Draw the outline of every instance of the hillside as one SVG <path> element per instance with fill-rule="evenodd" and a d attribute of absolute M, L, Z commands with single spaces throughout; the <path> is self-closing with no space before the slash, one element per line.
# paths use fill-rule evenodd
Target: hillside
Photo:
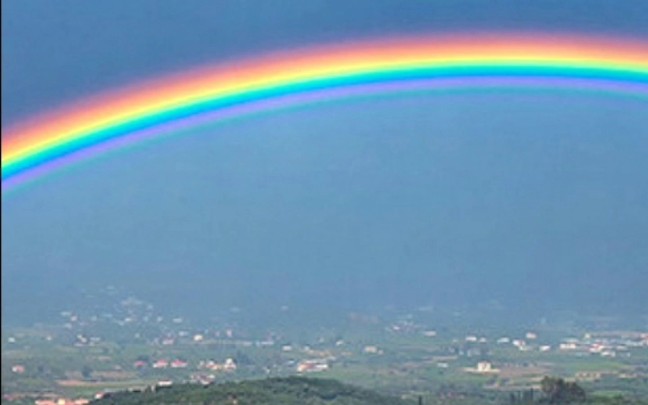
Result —
<path fill-rule="evenodd" d="M 305 378 L 301 377 L 288 377 L 204 386 L 192 384 L 184 384 L 162 389 L 133 393 L 126 392 L 113 394 L 109 397 L 91 402 L 96 405 L 110 405 L 114 404 L 127 405 L 179 404 L 224 405 L 246 405 L 250 404 L 259 405 L 325 405 L 411 405 L 411 402 L 384 396 L 371 391 L 344 384 L 334 380 Z"/>

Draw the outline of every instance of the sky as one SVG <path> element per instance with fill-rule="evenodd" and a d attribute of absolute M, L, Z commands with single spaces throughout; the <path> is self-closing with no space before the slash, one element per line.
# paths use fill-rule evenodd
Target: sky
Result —
<path fill-rule="evenodd" d="M 13 321 L 40 319 L 71 304 L 78 292 L 111 284 L 127 288 L 159 304 L 191 312 L 209 305 L 261 306 L 290 304 L 347 308 L 395 305 L 490 305 L 536 314 L 555 309 L 645 314 L 643 291 L 648 284 L 648 161 L 648 108 L 645 101 L 565 92 L 505 92 L 381 97 L 286 111 L 241 121 L 189 130 L 186 134 L 102 157 L 54 175 L 2 201 L 3 312 Z M 444 1 L 156 1 L 6 0 L 2 4 L 2 127 L 86 96 L 194 66 L 318 44 L 403 35 L 502 31 L 612 35 L 648 41 L 648 3 L 642 0 Z"/>

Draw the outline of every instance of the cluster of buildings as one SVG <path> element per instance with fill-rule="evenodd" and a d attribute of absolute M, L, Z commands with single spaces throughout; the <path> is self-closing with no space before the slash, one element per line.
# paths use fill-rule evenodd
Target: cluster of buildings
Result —
<path fill-rule="evenodd" d="M 207 369 L 213 371 L 233 372 L 237 369 L 237 365 L 234 359 L 228 357 L 223 363 L 219 363 L 213 360 L 200 361 L 197 366 L 198 369 Z M 149 365 L 154 369 L 165 369 L 169 368 L 174 369 L 184 369 L 189 367 L 190 365 L 188 361 L 180 359 L 171 360 L 165 359 L 158 359 Z M 137 369 L 145 368 L 149 366 L 148 362 L 141 360 L 133 362 L 133 367 Z"/>
<path fill-rule="evenodd" d="M 307 359 L 309 360 L 304 360 L 298 363 L 296 369 L 297 373 L 303 373 L 320 372 L 325 371 L 329 369 L 329 365 L 328 360 L 324 359 Z"/>
<path fill-rule="evenodd" d="M 190 346 L 194 353 L 199 349 L 209 350 L 214 345 L 241 348 L 278 346 L 271 365 L 264 364 L 264 369 L 285 372 L 310 373 L 325 372 L 335 365 L 336 357 L 354 356 L 358 354 L 377 363 L 380 356 L 390 352 L 389 346 L 381 342 L 355 341 L 344 342 L 343 336 L 321 339 L 311 347 L 294 344 L 285 336 L 273 332 L 261 340 L 249 338 L 249 333 L 222 326 L 217 330 L 213 329 L 193 328 L 181 318 L 171 318 L 167 321 L 152 315 L 152 309 L 134 299 L 122 301 L 121 316 L 96 315 L 85 317 L 67 311 L 61 314 L 65 319 L 66 330 L 55 337 L 69 346 L 84 347 L 103 344 L 103 340 L 93 334 L 94 329 L 85 329 L 84 325 L 107 320 L 123 326 L 137 324 L 136 319 L 161 325 L 160 329 L 122 329 L 122 334 L 127 333 L 139 342 L 155 347 L 155 359 L 143 357 L 131 364 L 138 370 L 154 369 L 159 370 L 178 369 L 177 372 L 149 373 L 167 379 L 170 375 L 186 377 L 190 376 L 190 381 L 208 384 L 226 373 L 235 372 L 238 368 L 234 358 L 227 358 L 222 362 L 211 360 L 196 361 L 201 357 L 207 359 L 211 357 L 213 352 L 208 352 L 190 361 L 175 356 L 182 356 L 181 351 Z M 499 361 L 492 353 L 495 346 L 508 357 L 515 358 L 515 352 L 545 352 L 620 357 L 634 347 L 648 347 L 648 333 L 634 332 L 614 332 L 585 334 L 580 338 L 552 339 L 549 346 L 547 336 L 539 337 L 536 332 L 528 331 L 509 336 L 493 335 L 475 330 L 457 333 L 448 338 L 443 330 L 438 331 L 415 323 L 409 319 L 385 323 L 381 330 L 390 336 L 412 334 L 424 337 L 422 345 L 428 343 L 436 349 L 431 353 L 441 355 L 426 359 L 420 364 L 432 364 L 441 369 L 455 368 L 452 362 L 462 357 L 473 357 L 468 363 L 462 362 L 460 367 L 470 364 L 475 366 L 463 368 L 465 372 L 482 375 L 500 375 L 504 380 L 510 372 L 511 364 Z M 80 405 L 88 402 L 62 398 L 42 399 L 37 405 Z M 381 321 L 377 318 L 355 315 L 351 319 L 373 326 Z M 576 376 L 585 380 L 600 378 L 600 373 L 584 372 Z M 25 367 L 19 363 L 11 367 L 12 374 L 25 374 Z M 171 380 L 159 382 L 155 387 L 162 388 L 171 384 Z M 9 336 L 6 342 L 15 344 L 17 337 Z M 490 362 L 482 359 L 494 359 L 499 369 Z M 385 356 L 385 362 L 391 361 L 391 356 Z M 47 341 L 52 339 L 48 334 Z"/>
<path fill-rule="evenodd" d="M 216 380 L 216 373 L 221 372 L 234 372 L 237 368 L 236 362 L 231 358 L 227 358 L 223 363 L 219 363 L 212 360 L 198 362 L 198 369 L 204 372 L 194 373 L 190 376 L 190 381 L 194 383 L 199 383 L 204 385 L 208 385 L 212 383 Z"/>
<path fill-rule="evenodd" d="M 607 332 L 603 333 L 585 333 L 582 338 L 565 338 L 559 345 L 559 350 L 566 352 L 572 352 L 578 354 L 587 354 L 598 355 L 602 357 L 615 357 L 622 353 L 630 357 L 628 351 L 632 348 L 644 347 L 648 348 L 648 333 L 632 332 Z"/>
<path fill-rule="evenodd" d="M 86 405 L 91 402 L 87 399 L 82 398 L 82 399 L 58 398 L 56 399 L 41 399 L 35 401 L 35 405 Z"/>
<path fill-rule="evenodd" d="M 188 367 L 188 362 L 180 359 L 176 359 L 171 361 L 164 359 L 159 359 L 152 363 L 152 368 L 157 369 L 164 369 L 169 368 L 179 369 Z M 140 368 L 144 367 L 147 363 L 140 361 L 134 363 L 135 368 Z"/>
<path fill-rule="evenodd" d="M 237 365 L 233 358 L 227 358 L 223 363 L 219 363 L 212 360 L 205 361 L 201 361 L 198 365 L 198 369 L 207 369 L 212 371 L 221 372 L 233 372 L 237 370 Z"/>

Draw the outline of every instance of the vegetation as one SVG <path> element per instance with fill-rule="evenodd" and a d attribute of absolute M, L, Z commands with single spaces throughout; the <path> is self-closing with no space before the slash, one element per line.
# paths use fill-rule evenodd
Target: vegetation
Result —
<path fill-rule="evenodd" d="M 168 387 L 149 388 L 143 391 L 114 393 L 92 403 L 96 405 L 158 405 L 162 404 L 241 405 L 361 405 L 408 405 L 423 404 L 430 405 L 454 403 L 469 404 L 479 404 L 484 403 L 474 398 L 456 399 L 448 402 L 448 398 L 428 398 L 424 401 L 420 396 L 418 400 L 406 400 L 381 395 L 372 391 L 352 386 L 330 379 L 317 379 L 301 377 L 288 377 L 239 382 L 232 382 L 205 386 L 194 384 L 184 384 Z M 646 401 L 626 399 L 620 396 L 587 398 L 583 389 L 576 383 L 553 377 L 545 377 L 541 384 L 541 393 L 530 390 L 510 394 L 510 403 L 522 405 L 545 404 L 624 405 L 647 405 Z"/>
<path fill-rule="evenodd" d="M 642 400 L 632 400 L 619 395 L 610 397 L 600 396 L 596 396 L 588 397 L 584 389 L 575 382 L 568 382 L 561 378 L 545 376 L 541 382 L 541 392 L 539 396 L 532 389 L 517 393 L 510 393 L 510 404 L 528 405 L 537 404 L 563 404 L 561 405 L 574 404 L 607 405 L 634 405 L 647 404 Z"/>
<path fill-rule="evenodd" d="M 411 405 L 415 403 L 381 395 L 371 391 L 344 384 L 334 380 L 324 379 L 315 379 L 300 377 L 288 377 L 204 386 L 193 384 L 183 384 L 166 388 L 150 389 L 135 393 L 131 392 L 117 393 L 93 402 L 97 405 L 110 405 L 114 404 L 133 405 L 166 404 L 237 405 L 305 405 Z"/>
<path fill-rule="evenodd" d="M 583 402 L 586 400 L 586 395 L 584 389 L 574 382 L 565 382 L 562 378 L 544 377 L 541 383 L 541 389 L 545 396 L 545 402 L 552 404 L 561 404 Z"/>

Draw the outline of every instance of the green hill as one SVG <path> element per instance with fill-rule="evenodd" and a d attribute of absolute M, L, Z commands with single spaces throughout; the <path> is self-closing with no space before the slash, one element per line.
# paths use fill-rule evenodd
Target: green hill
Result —
<path fill-rule="evenodd" d="M 94 401 L 93 405 L 110 405 L 114 404 L 127 405 L 182 404 L 221 405 L 367 405 L 412 405 L 413 402 L 387 397 L 368 390 L 344 384 L 334 380 L 297 377 L 289 377 L 231 383 L 217 384 L 205 386 L 193 384 L 181 384 L 162 389 L 139 392 L 132 392 L 114 393 L 109 397 Z"/>

